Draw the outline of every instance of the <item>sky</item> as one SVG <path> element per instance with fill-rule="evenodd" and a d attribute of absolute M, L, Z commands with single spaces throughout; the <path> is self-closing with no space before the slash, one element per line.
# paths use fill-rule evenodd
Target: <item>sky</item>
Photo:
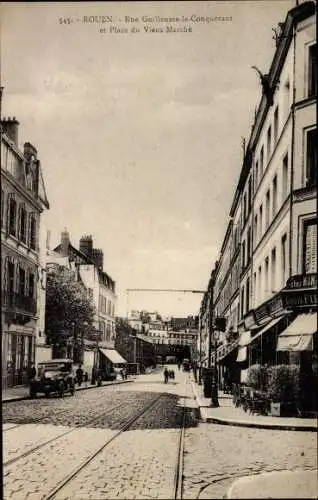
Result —
<path fill-rule="evenodd" d="M 36 146 L 42 167 L 50 209 L 42 214 L 42 243 L 49 229 L 51 249 L 59 244 L 61 230 L 68 229 L 72 245 L 78 248 L 81 235 L 92 234 L 95 247 L 104 251 L 104 269 L 116 282 L 118 315 L 126 315 L 129 309 L 145 309 L 166 315 L 183 316 L 198 314 L 202 294 L 167 292 L 124 292 L 128 288 L 145 288 L 206 290 L 211 271 L 220 251 L 242 163 L 242 139 L 248 140 L 255 111 L 261 96 L 260 81 L 251 66 L 256 64 L 265 74 L 269 69 L 275 49 L 272 28 L 285 19 L 287 12 L 296 3 L 291 0 L 152 2 L 97 2 L 5 3 L 1 5 L 1 84 L 4 88 L 2 116 L 16 116 L 20 124 L 19 143 L 30 142 Z M 167 32 L 167 25 L 185 31 Z M 167 22 L 167 17 L 180 19 Z"/>

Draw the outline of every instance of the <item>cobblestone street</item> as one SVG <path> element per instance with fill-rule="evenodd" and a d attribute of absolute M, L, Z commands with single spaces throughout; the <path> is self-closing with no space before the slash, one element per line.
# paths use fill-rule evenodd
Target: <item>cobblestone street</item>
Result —
<path fill-rule="evenodd" d="M 273 470 L 313 469 L 317 467 L 315 439 L 313 433 L 243 428 L 200 423 L 196 406 L 191 390 L 188 374 L 176 371 L 176 380 L 165 385 L 162 380 L 162 374 L 159 370 L 155 373 L 139 376 L 133 383 L 78 392 L 72 397 L 31 400 L 10 403 L 3 405 L 4 437 L 4 469 L 5 499 L 31 499 L 38 500 L 46 498 L 71 499 L 96 499 L 174 498 L 174 490 L 179 438 L 183 412 L 182 407 L 185 403 L 185 422 L 183 498 L 222 498 L 233 480 L 244 475 Z M 143 410 L 147 410 L 121 434 L 120 428 Z M 83 463 L 90 458 L 89 464 Z M 100 448 L 109 441 L 106 447 Z"/>

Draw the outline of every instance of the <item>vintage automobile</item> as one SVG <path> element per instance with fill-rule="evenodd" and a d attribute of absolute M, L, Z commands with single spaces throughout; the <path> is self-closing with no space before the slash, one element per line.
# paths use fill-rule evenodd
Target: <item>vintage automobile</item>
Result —
<path fill-rule="evenodd" d="M 75 379 L 73 371 L 73 360 L 69 359 L 53 359 L 53 360 L 41 362 L 38 365 L 38 372 L 36 377 L 30 381 L 30 397 L 35 398 L 38 393 L 44 393 L 47 398 L 52 392 L 63 398 L 66 392 L 69 392 L 73 396 L 75 392 Z"/>

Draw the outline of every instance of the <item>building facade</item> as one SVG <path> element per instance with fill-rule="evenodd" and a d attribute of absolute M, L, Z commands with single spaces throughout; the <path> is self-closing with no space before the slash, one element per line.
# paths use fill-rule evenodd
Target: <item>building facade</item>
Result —
<path fill-rule="evenodd" d="M 79 250 L 72 246 L 70 242 L 69 233 L 65 230 L 61 235 L 61 243 L 53 251 L 67 258 L 74 263 L 77 270 L 77 277 L 84 285 L 87 290 L 88 295 L 95 309 L 94 320 L 94 329 L 100 332 L 100 345 L 106 348 L 114 348 L 116 331 L 115 330 L 115 315 L 117 296 L 116 297 L 115 283 L 112 279 L 103 269 L 103 254 L 102 250 L 93 248 L 93 240 L 91 235 L 80 238 Z"/>
<path fill-rule="evenodd" d="M 23 384 L 27 381 L 27 371 L 35 360 L 35 348 L 38 336 L 42 334 L 38 323 L 41 305 L 38 299 L 38 292 L 41 285 L 41 270 L 39 264 L 39 233 L 41 212 L 49 207 L 42 175 L 41 163 L 38 157 L 36 148 L 30 143 L 25 143 L 22 152 L 19 148 L 18 139 L 19 124 L 15 118 L 1 121 L 1 235 L 2 305 L 2 384 L 3 388 L 11 387 Z"/>
<path fill-rule="evenodd" d="M 289 11 L 284 22 L 276 29 L 276 50 L 268 73 L 262 76 L 262 97 L 255 116 L 251 134 L 247 143 L 243 162 L 218 263 L 215 268 L 215 281 L 213 285 L 212 318 L 226 317 L 225 335 L 219 333 L 212 321 L 212 338 L 216 332 L 221 344 L 212 357 L 212 363 L 218 362 L 219 380 L 222 385 L 222 360 L 228 359 L 234 378 L 244 382 L 247 368 L 255 363 L 276 364 L 289 362 L 304 363 L 309 371 L 317 366 L 313 347 L 316 340 L 316 332 L 310 331 L 313 317 L 317 312 L 317 297 L 314 292 L 317 282 L 317 127 L 316 123 L 317 71 L 316 15 L 314 2 L 304 2 Z M 311 343 L 299 342 L 299 346 L 307 345 L 307 349 L 293 347 L 282 340 L 285 331 L 291 332 L 294 322 L 298 316 L 302 318 L 299 333 L 311 334 Z M 207 299 L 201 303 L 202 312 L 206 307 Z"/>

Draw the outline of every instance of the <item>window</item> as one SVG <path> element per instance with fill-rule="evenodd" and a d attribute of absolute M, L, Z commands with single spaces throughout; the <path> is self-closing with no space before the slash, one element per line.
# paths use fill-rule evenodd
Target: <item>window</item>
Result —
<path fill-rule="evenodd" d="M 267 256 L 265 259 L 264 280 L 265 278 L 265 293 L 268 294 L 269 292 L 269 259 Z"/>
<path fill-rule="evenodd" d="M 9 205 L 9 234 L 16 236 L 16 226 L 17 204 L 14 198 L 11 195 Z"/>
<path fill-rule="evenodd" d="M 259 161 L 257 160 L 255 164 L 255 168 L 254 183 L 254 191 L 256 191 L 258 184 L 259 168 Z"/>
<path fill-rule="evenodd" d="M 254 218 L 254 231 L 255 243 L 255 247 L 258 240 L 258 218 L 257 213 Z"/>
<path fill-rule="evenodd" d="M 244 286 L 241 291 L 241 317 L 245 316 L 244 315 Z"/>
<path fill-rule="evenodd" d="M 249 263 L 251 256 L 251 228 L 249 227 L 247 234 L 247 263 Z"/>
<path fill-rule="evenodd" d="M 37 238 L 36 229 L 36 220 L 34 216 L 31 216 L 30 225 L 30 245 L 31 249 L 35 250 L 36 248 L 36 236 Z"/>
<path fill-rule="evenodd" d="M 317 44 L 315 44 L 309 47 L 309 55 L 308 76 L 308 97 L 315 96 L 317 95 Z"/>
<path fill-rule="evenodd" d="M 254 272 L 253 279 L 253 283 L 254 285 L 253 290 L 253 294 L 255 298 L 254 299 L 255 303 L 254 304 L 254 307 L 257 299 L 256 295 L 257 293 L 257 276 L 256 272 Z"/>
<path fill-rule="evenodd" d="M 245 223 L 247 216 L 247 205 L 246 194 L 245 192 L 243 199 L 243 224 Z"/>
<path fill-rule="evenodd" d="M 250 307 L 249 308 L 250 302 L 250 279 L 248 278 L 246 282 L 246 312 L 248 312 Z"/>
<path fill-rule="evenodd" d="M 272 293 L 276 292 L 276 248 L 273 248 L 271 254 L 271 291 Z"/>
<path fill-rule="evenodd" d="M 265 231 L 268 227 L 270 222 L 270 190 L 268 190 L 266 194 L 266 198 L 265 213 Z"/>
<path fill-rule="evenodd" d="M 35 277 L 33 273 L 30 273 L 29 276 L 29 297 L 34 298 L 35 281 Z"/>
<path fill-rule="evenodd" d="M 261 266 L 259 266 L 258 271 L 258 300 L 261 301 L 262 295 L 262 270 Z"/>
<path fill-rule="evenodd" d="M 274 141 L 274 145 L 276 145 L 278 138 L 278 125 L 279 127 L 278 118 L 279 118 L 278 111 L 278 106 L 277 106 L 274 113 L 274 131 L 273 129 L 274 135 L 273 139 Z"/>
<path fill-rule="evenodd" d="M 315 220 L 307 221 L 304 227 L 304 251 L 303 264 L 304 274 L 313 273 L 317 273 L 317 219 L 313 219 Z"/>
<path fill-rule="evenodd" d="M 259 182 L 261 179 L 263 174 L 264 166 L 264 148 L 263 145 L 260 152 L 260 156 L 259 173 Z"/>
<path fill-rule="evenodd" d="M 21 241 L 21 242 L 26 243 L 26 237 L 27 233 L 26 232 L 27 214 L 25 209 L 24 206 L 21 206 L 20 209 L 20 222 L 19 220 L 20 233 L 19 237 Z"/>
<path fill-rule="evenodd" d="M 288 192 L 288 152 L 283 159 L 282 174 L 282 202 L 284 202 L 287 196 Z"/>
<path fill-rule="evenodd" d="M 267 161 L 268 163 L 271 155 L 271 147 L 272 135 L 271 126 L 269 126 L 267 133 Z"/>
<path fill-rule="evenodd" d="M 285 83 L 283 89 L 283 98 L 284 116 L 284 120 L 286 120 L 289 114 L 289 108 L 290 90 L 290 85 L 289 78 Z"/>
<path fill-rule="evenodd" d="M 5 191 L 1 190 L 1 228 L 4 227 L 4 202 L 5 204 L 4 192 Z"/>
<path fill-rule="evenodd" d="M 287 265 L 287 257 L 286 248 L 287 238 L 287 234 L 284 234 L 281 240 L 281 258 L 282 278 L 282 286 L 284 287 L 286 283 Z"/>
<path fill-rule="evenodd" d="M 19 268 L 19 294 L 24 296 L 25 295 L 26 275 L 25 270 L 21 268 Z"/>
<path fill-rule="evenodd" d="M 307 132 L 307 141 L 306 170 L 306 187 L 317 185 L 317 170 L 318 166 L 317 157 L 317 142 L 316 129 L 313 129 Z"/>
<path fill-rule="evenodd" d="M 276 174 L 273 180 L 273 185 L 272 202 L 272 213 L 273 219 L 275 215 L 277 210 L 277 176 Z"/>
<path fill-rule="evenodd" d="M 251 210 L 252 202 L 252 179 L 250 176 L 248 183 L 248 212 L 252 211 Z"/>
<path fill-rule="evenodd" d="M 259 236 L 261 239 L 263 228 L 263 209 L 262 205 L 260 205 L 259 214 Z"/>
<path fill-rule="evenodd" d="M 245 245 L 246 247 L 245 241 L 243 241 L 242 246 L 242 268 L 244 271 L 246 258 L 245 255 Z"/>
<path fill-rule="evenodd" d="M 15 286 L 14 288 L 15 272 L 15 267 L 13 263 L 9 261 L 8 264 L 8 291 L 10 292 L 14 292 Z"/>

